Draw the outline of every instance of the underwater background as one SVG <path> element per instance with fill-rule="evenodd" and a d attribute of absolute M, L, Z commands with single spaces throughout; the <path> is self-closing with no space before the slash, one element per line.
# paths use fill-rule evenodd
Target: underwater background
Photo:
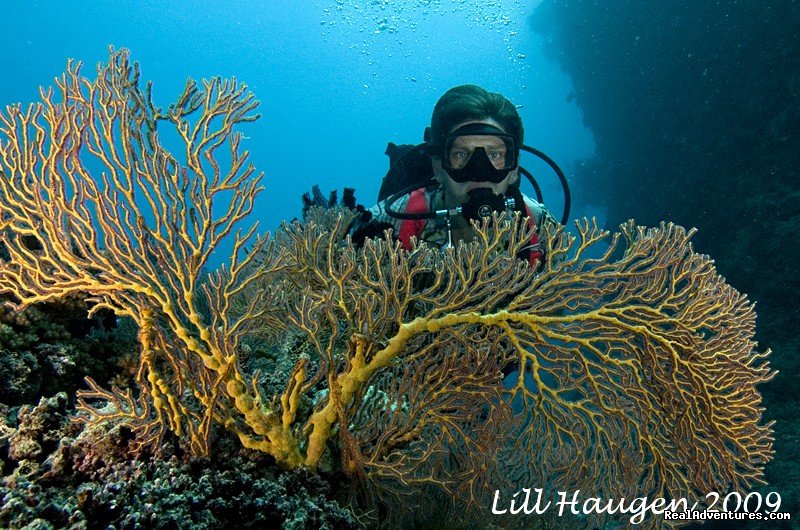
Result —
<path fill-rule="evenodd" d="M 449 87 L 470 82 L 501 93 L 517 105 L 526 126 L 526 139 L 566 167 L 593 154 L 593 140 L 574 101 L 567 101 L 572 84 L 554 60 L 545 58 L 542 37 L 532 30 L 528 18 L 536 2 L 426 2 L 334 1 L 324 2 L 179 2 L 37 3 L 35 7 L 20 2 L 4 11 L 8 23 L 0 56 L 4 72 L 16 72 L 0 89 L 0 102 L 29 102 L 64 69 L 68 56 L 83 61 L 86 75 L 107 58 L 109 45 L 129 49 L 142 67 L 142 79 L 153 80 L 155 101 L 171 101 L 183 88 L 186 78 L 236 77 L 256 93 L 263 118 L 247 130 L 243 148 L 248 149 L 257 168 L 265 172 L 268 191 L 261 195 L 256 215 L 266 230 L 298 215 L 299 196 L 316 183 L 326 192 L 344 186 L 355 187 L 359 201 L 371 207 L 387 167 L 386 142 L 420 144 L 435 102 Z M 544 193 L 561 201 L 561 192 L 556 177 L 541 178 Z"/>
<path fill-rule="evenodd" d="M 329 0 L 280 2 L 87 2 L 11 2 L 4 5 L 0 70 L 0 105 L 39 100 L 38 86 L 50 86 L 70 57 L 84 62 L 84 75 L 91 76 L 97 63 L 108 59 L 108 46 L 131 49 L 132 59 L 141 63 L 143 79 L 152 80 L 155 102 L 171 102 L 183 88 L 186 78 L 234 77 L 247 84 L 260 101 L 261 119 L 246 126 L 244 147 L 266 179 L 253 217 L 268 231 L 300 215 L 300 195 L 317 183 L 324 192 L 354 186 L 358 201 L 371 207 L 388 165 L 385 143 L 420 143 L 435 101 L 450 87 L 468 82 L 506 95 L 518 108 L 525 126 L 525 141 L 554 158 L 568 175 L 573 197 L 572 218 L 594 215 L 612 228 L 630 218 L 650 227 L 663 220 L 698 229 L 694 249 L 711 256 L 726 280 L 756 303 L 759 348 L 772 348 L 771 365 L 781 373 L 761 388 L 768 420 L 775 420 L 775 459 L 766 467 L 767 491 L 779 491 L 784 510 L 799 518 L 800 393 L 796 382 L 800 344 L 800 236 L 800 5 L 793 1 L 748 2 L 535 0 L 471 2 L 448 0 Z M 40 449 L 21 448 L 2 440 L 3 475 L 7 477 L 26 450 L 34 461 L 58 444 L 46 434 L 48 409 L 64 414 L 69 405 L 53 395 L 80 387 L 87 364 L 104 364 L 111 378 L 119 363 L 95 360 L 100 352 L 125 348 L 123 341 L 100 337 L 68 319 L 38 329 L 4 326 L 0 338 L 3 345 L 1 401 L 10 427 L 19 421 L 17 407 L 51 397 L 43 412 L 26 427 Z M 356 526 L 347 511 L 316 494 L 333 488 L 315 478 L 281 475 L 273 480 L 231 475 L 228 485 L 207 486 L 222 497 L 243 483 L 291 528 Z M 117 482 L 146 481 L 154 505 L 178 521 L 202 502 L 210 472 L 168 462 L 149 480 L 139 468 L 118 471 Z M 79 524 L 58 512 L 70 495 L 41 494 L 48 504 L 6 496 L 0 521 L 15 528 L 28 517 L 42 528 Z M 522 159 L 542 185 L 546 205 L 559 217 L 563 205 L 558 181 L 544 166 Z M 96 520 L 111 521 L 124 509 L 109 513 L 100 495 L 112 498 L 115 492 L 85 493 L 79 505 L 85 513 L 102 512 Z M 214 514 L 219 525 L 259 507 L 220 505 Z M 75 357 L 56 369 L 51 351 L 37 348 L 44 338 Z M 4 492 L 18 490 L 25 480 L 17 473 L 6 481 Z M 194 504 L 171 499 L 170 483 Z M 768 528 L 800 528 L 796 520 Z M 36 316 L 34 323 L 57 320 L 53 315 Z M 199 472 L 203 480 L 179 478 Z M 219 265 L 230 248 L 220 248 Z"/>

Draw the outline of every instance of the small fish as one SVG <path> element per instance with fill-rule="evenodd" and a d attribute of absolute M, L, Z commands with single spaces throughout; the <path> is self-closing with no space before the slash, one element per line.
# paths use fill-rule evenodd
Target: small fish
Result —
<path fill-rule="evenodd" d="M 417 79 L 415 77 L 411 77 L 410 80 L 413 82 L 417 82 Z"/>

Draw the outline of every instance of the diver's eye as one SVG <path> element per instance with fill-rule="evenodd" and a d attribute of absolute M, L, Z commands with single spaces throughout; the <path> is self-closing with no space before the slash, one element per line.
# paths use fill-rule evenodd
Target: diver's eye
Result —
<path fill-rule="evenodd" d="M 466 164 L 467 161 L 470 157 L 471 153 L 467 151 L 463 150 L 453 150 L 450 154 L 450 158 L 451 166 L 458 168 Z"/>
<path fill-rule="evenodd" d="M 493 166 L 498 169 L 502 169 L 506 163 L 506 151 L 501 149 L 493 149 L 488 153 L 488 157 Z"/>

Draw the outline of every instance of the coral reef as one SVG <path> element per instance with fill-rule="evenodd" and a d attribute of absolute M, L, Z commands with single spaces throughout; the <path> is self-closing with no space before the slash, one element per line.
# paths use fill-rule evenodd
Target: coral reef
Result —
<path fill-rule="evenodd" d="M 136 349 L 135 337 L 129 337 L 117 332 L 117 324 L 113 314 L 99 315 L 90 320 L 86 318 L 88 306 L 80 297 L 67 298 L 63 300 L 30 306 L 20 311 L 7 306 L 0 307 L 0 403 L 13 406 L 35 402 L 41 395 L 53 395 L 61 391 L 72 393 L 82 385 L 83 378 L 87 376 L 107 380 Z"/>
<path fill-rule="evenodd" d="M 306 472 L 280 472 L 256 458 L 239 454 L 224 443 L 214 449 L 228 455 L 226 459 L 185 459 L 165 448 L 160 458 L 130 458 L 130 434 L 106 424 L 86 429 L 69 421 L 66 395 L 62 393 L 50 399 L 42 399 L 36 407 L 23 407 L 17 428 L 7 427 L 1 437 L 4 464 L 9 468 L 0 489 L 0 525 L 4 528 L 177 528 L 186 529 L 282 527 L 288 529 L 324 528 L 331 529 L 352 529 L 361 526 L 351 513 L 334 499 L 329 482 Z"/>
<path fill-rule="evenodd" d="M 0 207 L 5 211 L 0 226 L 8 258 L 0 263 L 0 290 L 14 298 L 20 308 L 85 292 L 93 314 L 106 308 L 137 323 L 140 352 L 134 388 L 104 388 L 89 378 L 90 390 L 79 392 L 78 409 L 88 432 L 109 428 L 127 438 L 133 455 L 163 452 L 173 436 L 191 457 L 208 458 L 214 443 L 231 433 L 247 449 L 269 454 L 281 468 L 344 473 L 374 505 L 378 498 L 402 519 L 428 498 L 449 498 L 455 516 L 480 517 L 490 505 L 490 491 L 520 484 L 543 484 L 559 490 L 587 489 L 602 497 L 701 498 L 706 492 L 745 489 L 762 481 L 763 467 L 772 457 L 771 425 L 763 423 L 759 385 L 774 376 L 754 341 L 755 314 L 748 300 L 724 281 L 708 257 L 693 252 L 690 231 L 668 223 L 649 230 L 628 221 L 614 236 L 587 220 L 576 223 L 576 234 L 548 233 L 547 264 L 541 273 L 517 259 L 534 230 L 518 217 L 498 216 L 478 227 L 479 240 L 441 251 L 420 244 L 408 251 L 392 240 L 369 240 L 358 250 L 345 235 L 351 212 L 309 210 L 306 221 L 286 224 L 271 239 L 255 236 L 256 228 L 233 232 L 253 207 L 260 180 L 239 148 L 238 125 L 256 119 L 254 97 L 234 81 L 189 82 L 182 96 L 165 111 L 154 105 L 126 51 L 112 51 L 109 64 L 99 66 L 96 80 L 84 78 L 74 63 L 57 83 L 59 92 L 44 91 L 42 103 L 0 114 Z M 206 276 L 204 266 L 223 237 L 236 233 L 228 265 Z M 259 341 L 283 341 L 286 351 L 265 362 Z M 82 493 L 83 502 L 112 503 L 115 491 Z M 177 136 L 180 158 L 161 143 L 169 132 Z M 598 245 L 609 248 L 594 258 Z"/>

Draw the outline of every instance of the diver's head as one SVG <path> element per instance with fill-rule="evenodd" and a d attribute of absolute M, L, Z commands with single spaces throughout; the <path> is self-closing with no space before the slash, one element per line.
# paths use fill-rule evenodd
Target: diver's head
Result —
<path fill-rule="evenodd" d="M 518 168 L 519 149 L 522 144 L 523 128 L 521 120 L 514 105 L 502 95 L 489 92 L 475 85 L 462 85 L 448 90 L 436 104 L 432 117 L 428 143 L 432 161 L 434 176 L 444 189 L 447 206 L 456 206 L 468 201 L 470 192 L 477 189 L 490 190 L 496 195 L 505 195 L 509 186 L 517 183 L 519 179 Z"/>
<path fill-rule="evenodd" d="M 442 95 L 436 104 L 432 114 L 428 141 L 431 146 L 443 146 L 448 135 L 461 124 L 486 120 L 493 120 L 500 129 L 513 138 L 518 149 L 523 143 L 524 131 L 522 121 L 515 106 L 501 94 L 490 92 L 476 85 L 461 85 L 452 88 Z"/>
<path fill-rule="evenodd" d="M 494 195 L 505 195 L 509 187 L 517 183 L 519 179 L 517 158 L 518 154 L 513 138 L 500 128 L 498 123 L 492 118 L 458 124 L 446 139 L 440 153 L 432 155 L 434 178 L 442 185 L 447 206 L 456 206 L 466 202 L 472 190 L 491 190 Z"/>

